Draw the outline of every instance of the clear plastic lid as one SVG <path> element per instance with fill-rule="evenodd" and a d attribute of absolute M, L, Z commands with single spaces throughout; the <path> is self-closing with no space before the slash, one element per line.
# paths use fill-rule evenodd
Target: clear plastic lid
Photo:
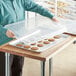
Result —
<path fill-rule="evenodd" d="M 6 26 L 5 28 L 7 28 L 13 31 L 15 35 L 16 39 L 17 37 L 17 42 L 20 41 L 24 42 L 24 43 L 28 42 L 26 43 L 31 43 L 36 42 L 42 39 L 49 38 L 47 37 L 52 37 L 56 35 L 63 34 L 61 33 L 66 32 L 66 28 L 64 27 L 60 24 L 54 22 L 53 25 L 50 26 L 50 27 L 45 24 L 46 25 L 40 26 L 36 26 L 32 29 L 25 28 L 25 21 L 20 21 L 22 22 L 19 22 L 12 24 Z"/>

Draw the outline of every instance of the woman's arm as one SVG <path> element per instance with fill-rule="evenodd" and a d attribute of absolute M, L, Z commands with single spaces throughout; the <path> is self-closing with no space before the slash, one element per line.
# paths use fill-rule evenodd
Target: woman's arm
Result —
<path fill-rule="evenodd" d="M 25 10 L 35 12 L 40 14 L 41 15 L 48 17 L 52 19 L 54 16 L 51 12 L 39 5 L 34 2 L 35 1 L 29 0 L 24 0 L 24 8 Z"/>

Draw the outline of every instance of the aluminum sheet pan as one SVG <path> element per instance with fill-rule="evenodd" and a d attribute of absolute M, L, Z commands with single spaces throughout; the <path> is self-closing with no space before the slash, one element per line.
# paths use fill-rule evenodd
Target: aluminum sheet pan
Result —
<path fill-rule="evenodd" d="M 26 48 L 24 48 L 24 46 L 21 47 L 16 46 L 18 44 L 22 43 L 23 45 L 30 45 L 31 47 L 37 47 L 38 42 L 36 42 L 36 45 L 32 45 L 30 44 L 26 41 L 26 43 L 24 43 L 22 41 L 19 41 L 17 42 L 17 40 L 15 41 L 10 42 L 9 45 L 15 46 L 15 47 L 21 48 L 21 49 L 25 49 L 30 51 L 34 51 L 34 52 L 42 52 L 48 49 L 48 48 L 52 48 L 54 46 L 62 42 L 63 41 L 66 40 L 66 38 L 68 38 L 69 37 L 69 35 L 61 34 L 60 36 L 61 36 L 59 39 L 55 39 L 55 41 L 51 42 L 49 44 L 45 44 L 43 42 L 40 43 L 43 44 L 43 47 L 38 47 L 38 50 L 31 50 L 31 48 L 28 49 Z M 45 41 L 45 40 L 42 39 L 42 41 Z M 49 38 L 49 37 L 48 37 Z M 47 41 L 47 40 L 46 41 Z"/>

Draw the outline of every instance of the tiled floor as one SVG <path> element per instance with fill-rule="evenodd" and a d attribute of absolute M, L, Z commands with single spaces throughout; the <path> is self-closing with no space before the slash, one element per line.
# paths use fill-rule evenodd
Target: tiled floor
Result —
<path fill-rule="evenodd" d="M 53 76 L 76 76 L 76 43 L 75 45 L 73 44 L 72 44 L 70 45 L 65 49 L 61 52 L 55 56 L 54 55 L 53 62 Z M 35 60 L 27 58 L 25 58 L 25 60 L 23 70 L 23 76 L 40 76 L 40 61 Z M 47 67 L 46 72 L 46 76 L 50 76 L 48 74 L 48 62 L 46 62 L 46 69 Z"/>

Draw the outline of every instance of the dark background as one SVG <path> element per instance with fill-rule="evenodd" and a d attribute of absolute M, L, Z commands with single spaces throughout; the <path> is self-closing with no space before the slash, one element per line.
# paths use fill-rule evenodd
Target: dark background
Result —
<path fill-rule="evenodd" d="M 5 76 L 5 53 L 0 52 L 0 76 Z"/>

